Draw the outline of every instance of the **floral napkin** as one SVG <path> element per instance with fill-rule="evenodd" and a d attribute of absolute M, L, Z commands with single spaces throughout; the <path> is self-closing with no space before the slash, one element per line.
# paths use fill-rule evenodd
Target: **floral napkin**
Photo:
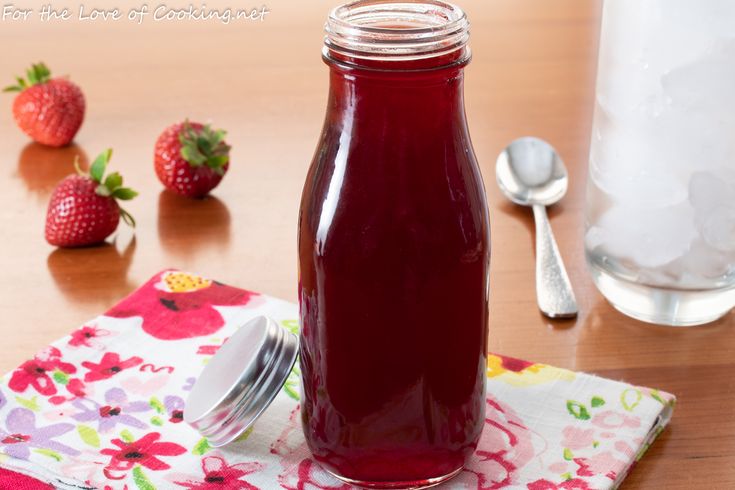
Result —
<path fill-rule="evenodd" d="M 205 363 L 238 327 L 255 315 L 267 315 L 296 333 L 298 308 L 294 304 L 228 286 L 193 274 L 170 270 L 156 276 L 116 306 L 45 349 L 4 377 L 0 386 L 0 466 L 0 478 L 8 478 L 8 469 L 64 489 L 157 490 L 180 489 L 351 489 L 326 473 L 311 459 L 300 429 L 298 372 L 295 368 L 276 400 L 249 432 L 224 449 L 214 449 L 182 420 L 184 400 Z M 569 489 L 614 489 L 670 420 L 675 398 L 667 393 L 492 354 L 488 364 L 486 425 L 477 450 L 464 471 L 441 488 L 461 489 L 520 488 L 534 490 Z"/>

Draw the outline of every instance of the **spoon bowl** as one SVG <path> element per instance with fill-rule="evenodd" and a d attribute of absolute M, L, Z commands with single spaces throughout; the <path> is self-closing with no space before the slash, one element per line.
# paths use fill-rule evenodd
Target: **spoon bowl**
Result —
<path fill-rule="evenodd" d="M 496 178 L 501 191 L 513 202 L 520 205 L 531 206 L 538 204 L 548 206 L 558 202 L 566 193 L 568 186 L 568 174 L 563 162 L 552 146 L 545 141 L 534 137 L 522 137 L 511 142 L 499 155 L 496 167 Z"/>

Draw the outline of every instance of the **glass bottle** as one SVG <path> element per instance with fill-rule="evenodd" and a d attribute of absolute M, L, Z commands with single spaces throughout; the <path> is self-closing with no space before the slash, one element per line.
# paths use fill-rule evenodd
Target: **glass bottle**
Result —
<path fill-rule="evenodd" d="M 352 3 L 333 10 L 328 20 L 323 57 L 330 69 L 330 86 L 325 123 L 303 190 L 298 231 L 301 332 L 302 415 L 305 438 L 316 460 L 342 480 L 374 488 L 413 487 L 437 483 L 457 474 L 477 444 L 484 422 L 490 238 L 487 206 L 481 177 L 470 140 L 463 102 L 463 69 L 470 59 L 467 18 L 458 7 L 438 1 L 395 3 L 373 0 Z"/>

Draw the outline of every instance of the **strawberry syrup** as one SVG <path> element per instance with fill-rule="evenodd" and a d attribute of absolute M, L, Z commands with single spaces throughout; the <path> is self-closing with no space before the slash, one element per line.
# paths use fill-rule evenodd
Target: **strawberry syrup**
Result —
<path fill-rule="evenodd" d="M 463 105 L 463 67 L 466 62 L 464 50 L 447 56 L 415 61 L 373 61 L 327 57 L 331 82 L 325 126 L 303 190 L 299 226 L 302 399 L 302 419 L 306 440 L 315 458 L 329 471 L 350 482 L 377 487 L 401 487 L 431 483 L 458 472 L 477 443 L 484 423 L 489 257 L 489 225 L 483 185 L 469 137 Z"/>

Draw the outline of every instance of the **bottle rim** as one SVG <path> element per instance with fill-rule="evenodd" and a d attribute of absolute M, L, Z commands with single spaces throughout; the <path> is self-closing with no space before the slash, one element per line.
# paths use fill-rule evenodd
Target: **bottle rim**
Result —
<path fill-rule="evenodd" d="M 326 59 L 338 61 L 343 60 L 412 61 L 440 57 L 460 51 L 451 64 L 466 63 L 471 55 L 467 46 L 469 38 L 469 23 L 463 10 L 456 5 L 438 0 L 405 0 L 401 1 L 381 0 L 358 0 L 335 8 L 330 13 L 325 26 L 325 36 L 323 54 Z"/>

